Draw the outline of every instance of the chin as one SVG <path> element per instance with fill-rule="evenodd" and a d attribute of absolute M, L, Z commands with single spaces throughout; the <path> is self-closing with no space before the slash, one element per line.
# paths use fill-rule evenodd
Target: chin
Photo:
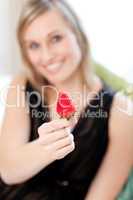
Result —
<path fill-rule="evenodd" d="M 51 83 L 55 85 L 62 84 L 65 82 L 69 81 L 69 80 L 71 76 L 65 76 L 67 75 L 63 76 L 64 74 L 63 75 L 55 76 L 54 76 L 51 78 L 47 78 L 47 80 Z"/>
<path fill-rule="evenodd" d="M 60 71 L 57 73 L 52 74 L 52 73 L 50 74 L 49 72 L 49 74 L 45 72 L 44 74 L 43 72 L 43 75 L 50 83 L 55 85 L 62 84 L 68 81 L 69 83 L 70 79 L 72 80 L 78 70 L 76 67 L 72 70 L 73 69 L 68 69 L 72 71 L 64 70 Z"/>

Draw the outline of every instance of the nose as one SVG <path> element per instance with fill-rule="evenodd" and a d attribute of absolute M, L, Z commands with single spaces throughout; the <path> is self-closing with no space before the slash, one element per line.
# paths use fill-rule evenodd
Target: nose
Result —
<path fill-rule="evenodd" d="M 54 55 L 51 49 L 47 47 L 43 47 L 41 50 L 41 56 L 42 62 L 46 65 L 47 65 L 53 62 L 55 56 Z"/>

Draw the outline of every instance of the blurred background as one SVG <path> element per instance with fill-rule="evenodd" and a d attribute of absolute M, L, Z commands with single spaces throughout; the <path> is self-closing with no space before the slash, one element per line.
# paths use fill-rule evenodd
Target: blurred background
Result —
<path fill-rule="evenodd" d="M 86 1 L 78 0 L 67 0 L 73 7 L 79 16 L 90 41 L 92 56 L 95 61 L 119 76 L 131 83 L 133 83 L 133 19 L 133 14 L 132 10 L 133 6 L 133 0 L 109 0 L 111 1 L 103 0 L 90 0 Z M 3 87 L 8 86 L 13 76 L 17 73 L 22 69 L 22 65 L 20 57 L 16 40 L 16 26 L 20 11 L 23 4 L 24 0 L 5 0 L 0 3 L 0 25 L 1 29 L 0 34 L 0 42 L 1 46 L 0 51 L 0 92 L 2 91 Z M 0 122 L 2 119 L 2 114 L 4 111 L 4 106 L 2 101 L 0 101 Z"/>

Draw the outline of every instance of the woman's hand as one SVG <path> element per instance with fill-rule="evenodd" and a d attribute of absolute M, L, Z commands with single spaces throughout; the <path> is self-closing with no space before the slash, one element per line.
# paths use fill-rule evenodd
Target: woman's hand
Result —
<path fill-rule="evenodd" d="M 74 144 L 74 140 L 73 136 L 70 131 L 70 123 L 68 120 L 64 119 L 57 119 L 59 120 L 55 120 L 45 123 L 38 128 L 39 139 L 38 140 L 39 144 L 43 145 L 43 149 L 45 149 L 48 154 L 53 159 L 51 160 L 56 160 L 64 158 L 67 155 L 74 150 L 75 146 Z"/>

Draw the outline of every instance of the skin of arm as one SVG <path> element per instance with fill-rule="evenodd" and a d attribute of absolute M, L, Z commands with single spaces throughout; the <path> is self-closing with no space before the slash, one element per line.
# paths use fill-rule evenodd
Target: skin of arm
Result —
<path fill-rule="evenodd" d="M 133 166 L 133 116 L 131 110 L 131 108 L 133 112 L 133 102 L 126 97 L 118 94 L 116 94 L 114 98 L 110 116 L 109 125 L 109 145 L 106 153 L 102 163 L 95 178 L 90 187 L 86 196 L 85 200 L 115 200 L 120 192 L 123 186 L 126 181 Z"/>
<path fill-rule="evenodd" d="M 69 121 L 61 119 L 42 124 L 38 129 L 38 132 L 41 137 L 39 137 L 33 141 L 29 142 L 30 131 L 29 114 L 27 111 L 26 106 L 21 106 L 21 101 L 16 107 L 18 98 L 16 98 L 19 93 L 19 99 L 22 100 L 22 95 L 26 95 L 20 90 L 17 95 L 16 85 L 23 86 L 25 83 L 25 79 L 22 77 L 17 77 L 12 82 L 7 97 L 7 103 L 5 115 L 1 131 L 0 140 L 0 174 L 2 179 L 5 183 L 9 185 L 18 184 L 24 182 L 29 179 L 35 175 L 48 165 L 54 161 L 60 159 L 64 157 L 69 153 L 74 150 L 74 144 L 73 139 L 69 133 L 64 129 L 69 126 Z M 9 105 L 16 105 L 10 107 Z M 53 130 L 53 132 L 49 131 Z"/>

